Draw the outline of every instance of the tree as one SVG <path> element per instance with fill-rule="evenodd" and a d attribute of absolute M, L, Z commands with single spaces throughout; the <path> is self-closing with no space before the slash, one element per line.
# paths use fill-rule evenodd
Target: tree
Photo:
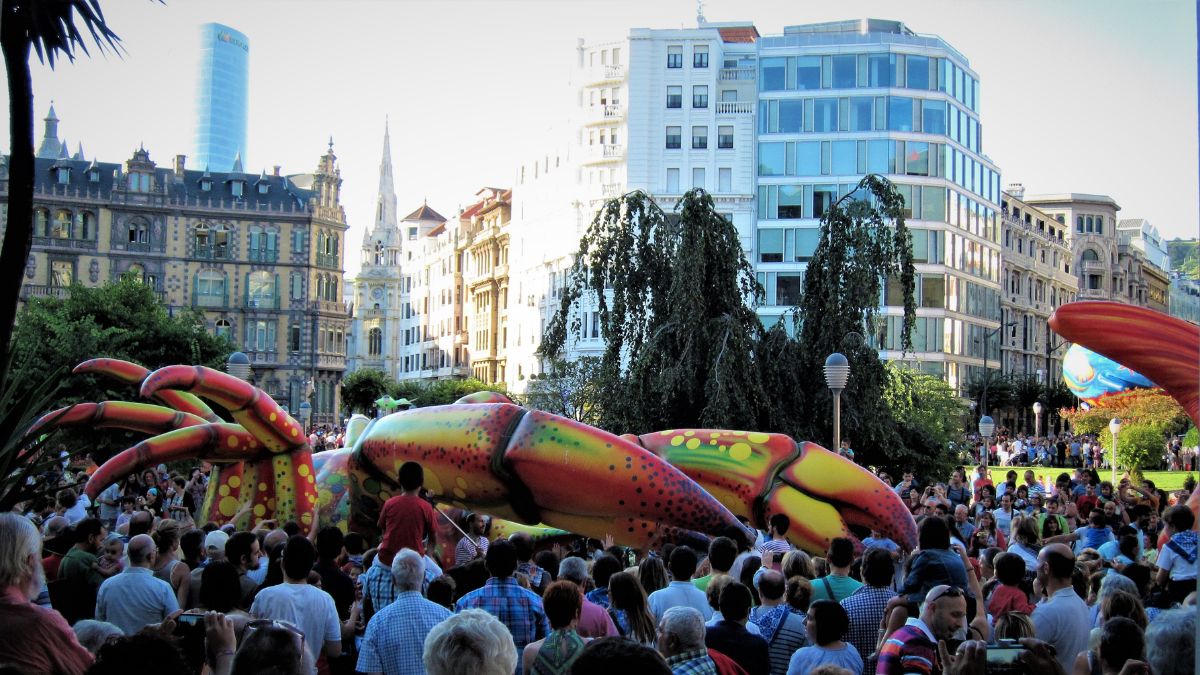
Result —
<path fill-rule="evenodd" d="M 676 217 L 668 217 L 647 194 L 637 191 L 608 202 L 596 216 L 581 242 L 562 303 L 547 329 L 540 353 L 545 358 L 558 358 L 579 330 L 583 304 L 596 307 L 605 344 L 597 375 L 597 385 L 603 405 L 599 426 L 618 433 L 685 427 L 756 428 L 768 398 L 760 382 L 746 375 L 757 370 L 752 354 L 763 329 L 752 307 L 763 298 L 734 226 L 716 211 L 711 196 L 697 188 L 686 193 L 675 207 Z"/>
<path fill-rule="evenodd" d="M 1009 409 L 1015 405 L 1017 397 L 1013 381 L 989 369 L 984 373 L 973 378 L 967 383 L 966 392 L 970 400 L 980 401 L 979 415 L 987 414 L 995 417 L 998 411 Z M 986 384 L 987 392 L 986 411 L 983 407 L 983 393 Z"/>
<path fill-rule="evenodd" d="M 896 422 L 897 431 L 908 454 L 902 467 L 909 469 L 920 468 L 921 473 L 928 475 L 948 475 L 957 460 L 954 443 L 961 438 L 961 419 L 968 409 L 943 379 L 889 362 L 886 367 L 887 382 L 883 399 Z"/>
<path fill-rule="evenodd" d="M 1045 390 L 1035 375 L 1014 375 L 1009 378 L 1012 384 L 1013 398 L 1012 406 L 1016 409 L 1016 419 L 1021 420 L 1018 429 L 1028 433 L 1035 433 L 1034 424 L 1031 424 L 1032 407 L 1035 402 L 1042 401 L 1045 397 Z M 1042 429 L 1043 435 L 1046 429 Z"/>
<path fill-rule="evenodd" d="M 151 369 L 180 363 L 204 365 L 222 370 L 234 346 L 226 339 L 206 331 L 203 315 L 190 309 L 168 311 L 155 292 L 134 274 L 126 274 L 117 281 L 95 288 L 74 284 L 65 298 L 31 298 L 20 314 L 12 346 L 13 358 L 23 365 L 23 377 L 27 383 L 54 380 L 63 383 L 63 392 L 39 411 L 83 401 L 138 400 L 137 392 L 107 379 L 89 375 L 70 375 L 70 368 L 90 358 L 107 357 L 131 361 Z M 97 435 L 90 430 L 79 433 L 66 433 L 54 440 L 66 443 L 68 449 L 84 449 L 97 453 L 100 459 L 137 441 L 135 435 L 119 432 Z"/>
<path fill-rule="evenodd" d="M 22 277 L 31 248 L 34 176 L 34 158 L 33 97 L 29 58 L 31 49 L 36 52 L 39 60 L 54 68 L 57 57 L 64 56 L 73 61 L 78 48 L 87 54 L 87 43 L 76 23 L 76 16 L 100 50 L 119 49 L 119 38 L 107 26 L 97 0 L 4 0 L 0 4 L 0 50 L 3 54 L 7 73 L 10 108 L 10 154 L 8 172 L 7 218 L 3 244 L 0 250 L 0 349 L 0 381 L 5 383 L 10 363 L 7 357 L 18 304 Z"/>
<path fill-rule="evenodd" d="M 352 413 L 360 413 L 371 415 L 375 408 L 375 401 L 396 384 L 387 373 L 375 369 L 363 368 L 350 373 L 344 377 L 342 384 L 342 400 L 345 407 Z"/>
<path fill-rule="evenodd" d="M 417 407 L 422 407 L 451 404 L 464 396 L 480 391 L 494 391 L 509 395 L 502 383 L 487 384 L 475 378 L 462 379 L 439 380 L 431 382 L 425 382 L 414 380 L 406 380 L 395 383 L 388 389 L 388 394 L 397 399 L 407 398 Z"/>
<path fill-rule="evenodd" d="M 566 417 L 594 426 L 600 425 L 602 405 L 597 378 L 600 365 L 599 359 L 595 357 L 582 357 L 574 361 L 554 360 L 548 372 L 539 377 L 530 380 L 522 400 L 526 406 Z"/>
<path fill-rule="evenodd" d="M 918 462 L 916 449 L 907 447 L 898 436 L 894 418 L 883 399 L 889 377 L 876 349 L 862 336 L 878 337 L 875 320 L 886 279 L 899 291 L 902 308 L 900 347 L 909 351 L 915 318 L 914 269 L 910 234 L 904 220 L 904 199 L 891 183 L 882 177 L 868 174 L 853 191 L 835 202 L 821 218 L 820 239 L 805 273 L 802 301 L 797 312 L 799 341 L 796 360 L 778 366 L 791 371 L 770 379 L 789 382 L 801 390 L 808 416 L 800 437 L 815 439 L 831 438 L 831 395 L 822 377 L 825 358 L 835 351 L 846 354 L 852 371 L 842 399 L 843 435 L 852 439 L 857 458 L 862 464 L 893 467 Z"/>

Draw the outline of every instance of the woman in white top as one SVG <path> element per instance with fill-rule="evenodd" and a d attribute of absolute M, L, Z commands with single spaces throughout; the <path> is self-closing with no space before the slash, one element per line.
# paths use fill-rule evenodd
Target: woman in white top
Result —
<path fill-rule="evenodd" d="M 1163 517 L 1170 539 L 1162 546 L 1157 559 L 1158 572 L 1156 578 L 1157 585 L 1166 588 L 1171 599 L 1176 602 L 1182 602 L 1185 597 L 1197 588 L 1197 532 L 1192 529 L 1195 523 L 1195 516 L 1186 505 L 1178 504 L 1167 509 Z"/>
<path fill-rule="evenodd" d="M 1023 559 L 1026 566 L 1027 576 L 1036 573 L 1038 565 L 1038 553 L 1040 549 L 1040 538 L 1035 517 L 1019 517 L 1013 520 L 1013 538 L 1007 550 Z"/>

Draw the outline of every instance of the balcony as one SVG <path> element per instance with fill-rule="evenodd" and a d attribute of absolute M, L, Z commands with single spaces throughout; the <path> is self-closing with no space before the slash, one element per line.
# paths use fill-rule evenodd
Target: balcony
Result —
<path fill-rule="evenodd" d="M 1109 271 L 1108 265 L 1102 261 L 1081 261 L 1081 267 L 1084 272 L 1094 272 L 1105 273 Z"/>
<path fill-rule="evenodd" d="M 599 124 L 616 122 L 621 120 L 624 116 L 624 112 L 621 105 L 617 103 L 608 103 L 602 105 L 592 106 L 588 108 L 588 124 Z"/>
<path fill-rule="evenodd" d="M 625 76 L 625 68 L 621 65 L 601 65 L 590 68 L 587 75 L 587 80 L 588 84 L 596 84 L 623 80 Z"/>
<path fill-rule="evenodd" d="M 337 270 L 339 267 L 339 260 L 337 254 L 328 254 L 318 252 L 316 255 L 316 266 L 324 268 Z"/>
<path fill-rule="evenodd" d="M 62 299 L 68 297 L 70 288 L 67 286 L 26 285 L 21 288 L 21 299 L 52 297 Z"/>
<path fill-rule="evenodd" d="M 135 242 L 131 241 L 126 243 L 125 250 L 129 252 L 141 252 L 145 253 L 151 251 L 151 244 L 148 242 Z"/>
<path fill-rule="evenodd" d="M 33 247 L 84 250 L 96 250 L 97 242 L 93 240 L 75 239 L 70 239 L 55 237 L 41 237 L 35 236 L 32 240 Z"/>
<path fill-rule="evenodd" d="M 205 259 L 228 259 L 228 246 L 225 244 L 219 244 L 215 245 L 209 244 L 197 244 L 195 248 L 195 257 Z"/>
<path fill-rule="evenodd" d="M 756 78 L 756 68 L 752 67 L 738 67 L 736 68 L 722 68 L 719 73 L 719 81 L 754 81 Z"/>
<path fill-rule="evenodd" d="M 1077 300 L 1091 299 L 1094 300 L 1109 300 L 1109 293 L 1104 289 L 1081 289 L 1078 291 Z"/>
<path fill-rule="evenodd" d="M 718 115 L 741 114 L 753 114 L 755 110 L 755 106 L 754 102 L 744 101 L 735 101 L 731 102 L 716 102 L 716 112 Z"/>
<path fill-rule="evenodd" d="M 251 249 L 249 252 L 248 258 L 250 262 L 265 263 L 276 263 L 278 260 L 278 253 L 276 250 L 256 249 Z"/>
<path fill-rule="evenodd" d="M 621 160 L 624 156 L 624 147 L 620 145 L 596 145 L 587 147 L 584 159 L 585 163 L 590 163 L 614 161 Z"/>

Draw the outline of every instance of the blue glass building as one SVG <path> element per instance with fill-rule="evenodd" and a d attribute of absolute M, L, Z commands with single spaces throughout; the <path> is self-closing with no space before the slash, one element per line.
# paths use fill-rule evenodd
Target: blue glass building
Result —
<path fill-rule="evenodd" d="M 246 35 L 225 25 L 211 23 L 201 26 L 200 53 L 196 110 L 195 144 L 194 155 L 196 166 L 214 171 L 230 171 L 238 154 L 245 162 L 247 147 L 248 89 L 249 78 L 248 65 L 249 44 Z"/>

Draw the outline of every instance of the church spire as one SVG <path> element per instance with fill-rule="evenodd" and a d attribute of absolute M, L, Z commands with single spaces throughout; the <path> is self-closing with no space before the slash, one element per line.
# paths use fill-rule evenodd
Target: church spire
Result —
<path fill-rule="evenodd" d="M 382 154 L 379 172 L 379 185 L 377 199 L 376 215 L 374 225 L 367 234 L 367 241 L 381 239 L 386 241 L 390 239 L 389 234 L 397 229 L 397 199 L 395 194 L 391 152 L 390 147 L 390 132 L 388 120 L 385 116 L 385 127 Z"/>
<path fill-rule="evenodd" d="M 52 100 L 47 117 L 43 118 L 45 132 L 36 155 L 37 157 L 44 158 L 55 159 L 59 157 L 61 148 L 63 144 L 58 138 L 58 126 L 59 120 L 56 115 Z"/>

